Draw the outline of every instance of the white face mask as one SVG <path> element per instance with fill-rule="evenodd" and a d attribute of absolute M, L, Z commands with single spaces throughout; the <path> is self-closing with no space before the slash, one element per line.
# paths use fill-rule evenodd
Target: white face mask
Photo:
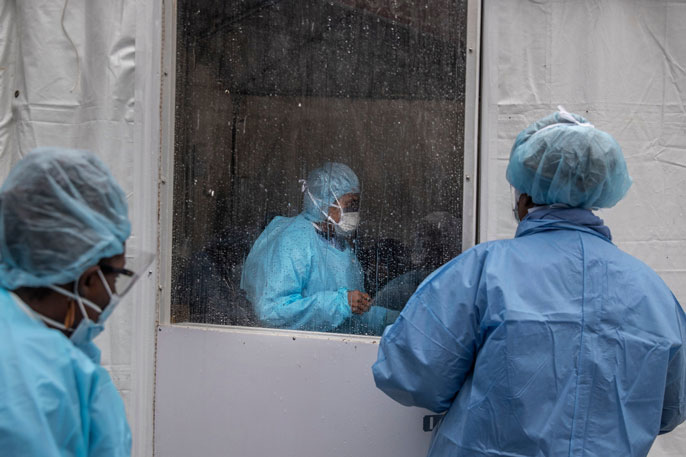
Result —
<path fill-rule="evenodd" d="M 336 231 L 343 235 L 348 235 L 355 231 L 358 226 L 360 221 L 360 217 L 359 212 L 351 212 L 345 213 L 344 211 L 341 215 L 340 220 L 335 226 Z"/>
<path fill-rule="evenodd" d="M 348 236 L 356 230 L 360 222 L 360 216 L 359 211 L 354 211 L 346 212 L 335 194 L 332 193 L 337 204 L 330 205 L 339 209 L 340 213 L 340 218 L 338 223 L 337 223 L 327 215 L 328 219 L 334 223 L 336 232 L 339 236 Z"/>

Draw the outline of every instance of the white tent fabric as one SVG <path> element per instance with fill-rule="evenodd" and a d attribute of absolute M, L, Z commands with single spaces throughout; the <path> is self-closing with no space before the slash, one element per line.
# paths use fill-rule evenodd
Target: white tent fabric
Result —
<path fill-rule="evenodd" d="M 12 105 L 16 88 L 14 91 L 17 70 L 17 27 L 14 1 L 0 2 L 0 177 L 4 178 L 13 164 L 18 160 L 18 150 L 16 146 L 14 125 L 12 113 Z"/>
<path fill-rule="evenodd" d="M 482 46 L 483 71 L 482 78 L 480 240 L 512 237 L 515 229 L 509 183 L 504 179 L 511 146 L 518 132 L 537 119 L 556 110 L 557 104 L 586 117 L 596 126 L 612 134 L 622 146 L 634 183 L 627 197 L 614 208 L 601 212 L 619 247 L 643 260 L 660 273 L 682 304 L 686 305 L 686 121 L 686 1 L 622 0 L 495 0 L 484 2 Z M 674 457 L 686 455 L 686 427 L 682 425 L 677 431 L 659 438 L 651 451 L 651 457 Z"/>

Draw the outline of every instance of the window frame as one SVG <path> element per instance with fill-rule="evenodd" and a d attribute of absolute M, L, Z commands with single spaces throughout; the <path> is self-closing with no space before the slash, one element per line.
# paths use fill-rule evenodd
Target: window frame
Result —
<path fill-rule="evenodd" d="M 184 322 L 171 323 L 172 245 L 175 136 L 177 30 L 177 2 L 163 2 L 161 83 L 160 164 L 158 190 L 159 212 L 159 236 L 158 255 L 160 267 L 158 271 L 158 325 L 175 325 L 208 328 L 234 329 L 238 331 L 272 332 L 279 334 L 288 334 L 296 332 L 314 337 L 326 336 L 332 338 L 348 339 L 352 337 L 379 340 L 381 336 L 366 336 L 256 327 L 247 327 Z M 463 146 L 463 171 L 462 220 L 463 225 L 462 240 L 462 251 L 466 250 L 478 243 L 478 185 L 480 97 L 480 68 L 482 0 L 467 0 L 466 68 L 465 73 L 465 116 Z"/>

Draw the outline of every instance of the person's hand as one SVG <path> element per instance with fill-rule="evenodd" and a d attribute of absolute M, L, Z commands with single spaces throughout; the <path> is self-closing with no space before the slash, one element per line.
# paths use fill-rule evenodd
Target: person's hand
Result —
<path fill-rule="evenodd" d="M 368 311 L 371 306 L 372 301 L 370 296 L 366 293 L 362 292 L 358 290 L 348 291 L 348 302 L 351 308 L 353 313 L 358 314 L 362 314 Z"/>

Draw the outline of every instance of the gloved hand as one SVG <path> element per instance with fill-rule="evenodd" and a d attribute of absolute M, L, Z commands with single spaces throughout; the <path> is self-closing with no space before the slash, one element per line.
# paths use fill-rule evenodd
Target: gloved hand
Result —
<path fill-rule="evenodd" d="M 348 291 L 348 301 L 353 313 L 358 314 L 362 314 L 368 311 L 371 306 L 372 301 L 370 296 L 366 293 L 362 292 L 358 290 Z"/>

